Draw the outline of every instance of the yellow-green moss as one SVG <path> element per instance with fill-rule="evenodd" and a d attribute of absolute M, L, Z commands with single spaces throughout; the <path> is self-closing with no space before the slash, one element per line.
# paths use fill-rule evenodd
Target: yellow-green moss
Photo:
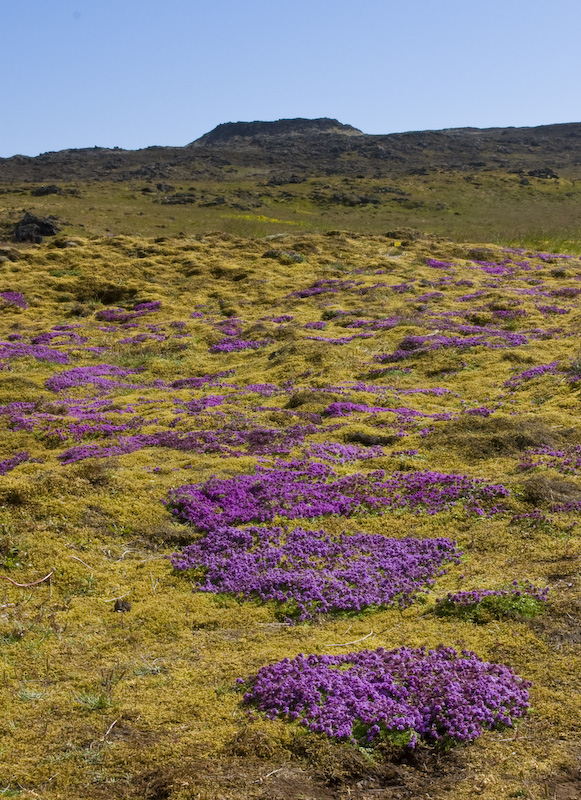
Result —
<path fill-rule="evenodd" d="M 301 653 L 343 652 L 360 647 L 435 646 L 441 642 L 508 665 L 533 683 L 531 715 L 513 731 L 487 734 L 454 756 L 459 778 L 452 784 L 430 778 L 442 798 L 498 800 L 525 789 L 534 795 L 572 761 L 578 742 L 581 699 L 577 689 L 581 655 L 566 609 L 581 609 L 578 569 L 581 550 L 574 517 L 564 514 L 543 528 L 510 523 L 510 515 L 492 519 L 468 518 L 457 509 L 433 516 L 402 513 L 307 521 L 305 527 L 456 539 L 465 553 L 463 562 L 438 579 L 430 598 L 481 584 L 497 586 L 518 577 L 553 586 L 544 624 L 510 621 L 480 625 L 428 615 L 424 604 L 289 627 L 278 623 L 275 606 L 194 592 L 187 575 L 174 573 L 167 557 L 197 534 L 173 520 L 160 501 L 173 486 L 251 472 L 258 460 L 148 448 L 102 461 L 90 460 L 63 466 L 56 457 L 63 449 L 36 432 L 3 430 L 0 460 L 26 448 L 34 459 L 0 479 L 0 572 L 23 584 L 55 570 L 50 581 L 25 590 L 0 581 L 0 792 L 47 798 L 224 798 L 281 796 L 267 791 L 276 770 L 293 786 L 302 767 L 314 778 L 300 790 L 313 797 L 343 797 L 348 790 L 326 788 L 283 724 L 248 720 L 234 682 L 269 662 Z M 365 295 L 346 293 L 303 299 L 288 295 L 320 279 L 360 280 L 366 285 L 435 279 L 424 258 L 454 258 L 458 277 L 469 277 L 475 288 L 445 287 L 439 309 L 456 310 L 458 295 L 482 288 L 486 277 L 468 269 L 468 246 L 425 239 L 402 247 L 381 235 L 298 236 L 294 232 L 275 240 L 275 247 L 290 250 L 302 243 L 308 260 L 291 265 L 260 257 L 273 243 L 218 234 L 155 241 L 132 236 L 75 240 L 76 247 L 23 247 L 21 261 L 0 263 L 3 286 L 26 295 L 31 307 L 0 313 L 1 339 L 14 332 L 40 333 L 58 324 L 82 323 L 91 344 L 111 347 L 99 356 L 80 351 L 66 368 L 31 359 L 15 359 L 0 377 L 0 401 L 59 402 L 43 385 L 49 376 L 71 367 L 106 362 L 137 369 L 142 384 L 232 369 L 235 384 L 296 382 L 307 393 L 293 409 L 318 414 L 345 389 L 351 402 L 410 407 L 427 415 L 492 404 L 506 394 L 504 408 L 489 419 L 507 430 L 515 420 L 539 428 L 569 431 L 570 442 L 579 442 L 579 390 L 552 374 L 523 385 L 509 397 L 504 381 L 529 366 L 557 361 L 565 365 L 579 353 L 575 336 L 534 339 L 510 352 L 476 347 L 461 355 L 467 366 L 456 374 L 445 373 L 455 356 L 446 351 L 404 362 L 413 372 L 388 373 L 372 382 L 399 390 L 445 386 L 453 393 L 370 396 L 346 386 L 374 368 L 373 356 L 394 350 L 405 336 L 418 334 L 412 296 L 395 294 L 382 287 Z M 509 485 L 513 512 L 531 510 L 519 493 L 523 479 L 514 450 L 476 453 L 477 437 L 490 437 L 485 424 L 475 432 L 454 421 L 427 421 L 436 431 L 427 438 L 414 433 L 385 450 L 418 450 L 417 455 L 395 454 L 337 467 L 340 474 L 366 469 L 455 471 Z M 184 340 L 120 346 L 118 335 L 99 330 L 94 314 L 117 287 L 120 295 L 111 305 L 160 300 L 163 308 L 146 323 L 185 321 Z M 358 331 L 341 327 L 341 317 L 329 318 L 325 331 L 304 330 L 305 322 L 319 320 L 329 308 L 361 311 L 360 317 L 402 315 L 401 325 L 337 347 L 305 338 L 312 334 L 338 339 Z M 173 417 L 173 398 L 196 399 L 214 390 L 163 390 L 152 386 L 118 391 L 110 400 L 122 408 L 143 398 L 154 402 L 139 409 L 153 431 L 165 429 Z M 208 352 L 221 334 L 191 314 L 200 304 L 218 320 L 237 314 L 256 338 L 276 337 L 269 348 L 222 354 Z M 289 420 L 288 398 L 252 397 L 254 423 L 283 429 Z M 350 432 L 390 432 L 394 413 L 345 418 L 332 440 L 342 442 Z M 248 397 L 224 387 L 226 419 L 245 410 Z M 527 328 L 553 326 L 523 294 Z M 294 321 L 278 328 L 261 317 L 294 314 Z M 563 285 L 549 267 L 543 278 L 551 288 Z M 575 332 L 574 314 L 553 323 Z M 132 603 L 127 613 L 113 612 L 117 598 Z M 207 416 L 205 426 L 219 428 L 224 418 Z M 323 431 L 309 441 L 329 440 Z M 261 742 L 254 751 L 242 741 Z M 330 748 L 339 760 L 341 744 Z"/>

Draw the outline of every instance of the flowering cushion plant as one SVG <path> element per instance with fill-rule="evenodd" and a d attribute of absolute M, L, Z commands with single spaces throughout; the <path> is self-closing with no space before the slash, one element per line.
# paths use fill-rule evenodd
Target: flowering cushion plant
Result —
<path fill-rule="evenodd" d="M 220 527 L 210 531 L 199 540 L 171 558 L 177 570 L 196 570 L 199 576 L 196 586 L 199 590 L 216 593 L 227 592 L 241 597 L 284 602 L 284 614 L 303 620 L 309 619 L 316 613 L 356 612 L 368 607 L 398 604 L 403 607 L 410 604 L 418 590 L 433 583 L 433 578 L 443 572 L 442 566 L 447 561 L 458 561 L 460 553 L 449 539 L 391 539 L 376 534 L 332 535 L 323 530 L 311 531 L 298 527 L 289 531 L 279 527 L 257 527 L 243 528 Z"/>
<path fill-rule="evenodd" d="M 0 461 L 0 476 L 4 475 L 8 472 L 14 469 L 21 464 L 24 463 L 30 459 L 30 454 L 26 451 L 22 451 L 14 454 L 11 458 Z"/>
<path fill-rule="evenodd" d="M 444 598 L 437 598 L 434 611 L 438 617 L 453 617 L 479 623 L 484 623 L 492 619 L 499 619 L 509 617 L 520 617 L 531 618 L 541 613 L 547 600 L 548 592 L 548 587 L 541 589 L 533 585 L 528 581 L 521 582 L 513 581 L 509 588 L 497 590 L 476 589 L 468 591 L 462 591 L 455 594 L 450 593 Z"/>
<path fill-rule="evenodd" d="M 244 697 L 244 703 L 258 707 L 270 720 L 278 717 L 299 723 L 314 732 L 368 746 L 387 741 L 413 748 L 420 741 L 446 748 L 452 745 L 475 740 L 484 730 L 513 725 L 514 720 L 524 716 L 529 707 L 528 689 L 531 684 L 514 674 L 508 667 L 481 661 L 474 653 L 463 650 L 461 656 L 452 648 L 440 646 L 434 650 L 405 647 L 390 651 L 382 649 L 342 655 L 300 655 L 264 667 L 245 681 L 239 678 L 240 685 L 249 688 Z"/>
<path fill-rule="evenodd" d="M 257 349 L 268 346 L 273 342 L 269 339 L 257 340 L 245 340 L 238 338 L 231 337 L 229 338 L 225 338 L 214 344 L 210 348 L 210 353 L 232 352 L 250 349 Z"/>
<path fill-rule="evenodd" d="M 493 501 L 509 495 L 505 487 L 460 475 L 423 471 L 387 475 L 381 470 L 369 473 L 356 473 L 338 478 L 329 466 L 316 462 L 280 461 L 272 468 L 257 467 L 255 475 L 243 475 L 226 479 L 212 478 L 202 484 L 185 485 L 170 491 L 166 504 L 178 518 L 206 531 L 218 527 L 254 521 L 271 523 L 277 515 L 291 519 L 316 517 L 327 514 L 347 516 L 362 510 L 380 512 L 385 509 L 409 509 L 433 515 L 458 504 L 464 505 L 467 512 L 482 516 L 494 514 L 503 509 Z"/>
<path fill-rule="evenodd" d="M 6 306 L 13 306 L 18 307 L 25 310 L 30 306 L 24 296 L 20 292 L 12 291 L 5 291 L 0 293 L 0 297 Z"/>

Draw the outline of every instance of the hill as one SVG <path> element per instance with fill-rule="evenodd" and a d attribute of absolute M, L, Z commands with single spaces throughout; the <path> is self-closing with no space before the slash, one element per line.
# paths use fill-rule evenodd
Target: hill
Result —
<path fill-rule="evenodd" d="M 421 170 L 483 170 L 561 172 L 566 177 L 578 176 L 581 166 L 581 123 L 540 126 L 532 128 L 453 129 L 380 135 L 367 135 L 352 127 L 329 119 L 291 120 L 271 122 L 225 123 L 185 147 L 151 147 L 135 151 L 118 149 L 94 148 L 45 153 L 36 157 L 16 156 L 0 159 L 0 182 L 27 181 L 129 180 L 139 178 L 167 180 L 184 180 L 203 177 L 219 180 L 228 178 L 229 168 L 243 168 L 268 179 L 283 171 L 311 177 L 318 175 L 339 175 L 373 177 L 408 174 Z"/>
<path fill-rule="evenodd" d="M 291 136 L 295 138 L 314 137 L 321 135 L 364 135 L 361 131 L 349 125 L 343 124 L 334 119 L 325 118 L 313 119 L 295 118 L 268 122 L 261 121 L 249 122 L 223 123 L 190 144 L 189 147 L 199 147 L 217 145 L 230 145 L 243 139 L 251 138 L 259 142 Z"/>
<path fill-rule="evenodd" d="M 526 128 L 442 130 L 371 136 L 333 119 L 224 123 L 185 147 L 152 147 L 136 151 L 97 148 L 46 153 L 34 158 L 19 156 L 0 160 L 0 234 L 9 240 L 24 211 L 58 218 L 58 224 L 71 235 L 193 235 L 214 229 L 237 235 L 260 237 L 294 232 L 320 232 L 345 229 L 377 234 L 404 226 L 462 241 L 475 240 L 576 252 L 578 237 L 578 208 L 581 201 L 581 123 Z"/>

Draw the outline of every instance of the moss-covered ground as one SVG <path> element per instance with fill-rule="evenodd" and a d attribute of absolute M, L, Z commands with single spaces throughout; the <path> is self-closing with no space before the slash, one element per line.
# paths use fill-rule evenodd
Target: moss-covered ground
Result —
<path fill-rule="evenodd" d="M 458 244 L 433 236 L 293 232 L 268 241 L 225 233 L 151 238 L 121 235 L 83 238 L 79 220 L 72 220 L 73 232 L 45 244 L 3 249 L 0 291 L 22 293 L 28 308 L 1 300 L 0 449 L 0 574 L 24 585 L 52 573 L 50 580 L 25 589 L 0 581 L 0 797 L 150 799 L 316 798 L 573 798 L 578 790 L 581 655 L 578 509 L 580 504 L 579 344 L 581 260 L 539 250 L 507 251 L 496 245 Z M 194 591 L 191 575 L 174 571 L 168 557 L 201 535 L 173 518 L 161 501 L 178 485 L 250 473 L 277 460 L 308 457 L 311 445 L 330 442 L 382 445 L 378 456 L 331 465 L 340 475 L 382 469 L 389 474 L 419 470 L 461 474 L 503 485 L 510 491 L 501 513 L 478 516 L 455 504 L 436 514 L 407 510 L 302 521 L 306 528 L 454 539 L 465 555 L 407 608 L 391 607 L 288 626 L 276 604 Z M 331 742 L 284 722 L 249 716 L 235 682 L 275 660 L 296 655 L 442 643 L 506 665 L 531 682 L 531 712 L 512 729 L 485 732 L 476 742 L 441 754 L 422 747 L 412 758 L 365 754 L 349 743 Z M 501 588 L 516 579 L 551 587 L 546 610 L 534 619 L 507 618 L 479 624 L 431 613 L 434 599 L 465 588 Z M 222 445 L 192 450 L 145 444 L 122 452 L 128 436 L 210 431 Z M 55 390 L 49 379 L 74 369 L 105 364 L 128 372 Z M 397 409 L 326 417 L 325 411 L 333 401 Z M 105 310 L 159 302 L 126 322 L 103 319 Z M 213 353 L 216 344 L 233 339 L 260 343 L 248 349 Z M 259 432 L 234 448 L 224 444 L 230 432 Z M 222 398 L 217 406 L 184 405 L 210 396 Z M 11 469 L 6 465 L 18 452 L 28 455 Z M 213 376 L 185 387 L 175 381 Z M 407 337 L 402 356 L 389 359 Z"/>

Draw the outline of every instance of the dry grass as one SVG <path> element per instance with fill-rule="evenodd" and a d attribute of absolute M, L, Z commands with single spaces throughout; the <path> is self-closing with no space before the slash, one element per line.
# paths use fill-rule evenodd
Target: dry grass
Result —
<path fill-rule="evenodd" d="M 356 382 L 376 367 L 374 354 L 392 352 L 405 336 L 426 334 L 415 298 L 441 274 L 425 265 L 426 256 L 455 261 L 455 280 L 470 279 L 474 287 L 445 286 L 438 311 L 464 310 L 460 295 L 488 288 L 489 276 L 469 268 L 467 245 L 459 256 L 451 244 L 426 238 L 407 243 L 375 234 L 298 237 L 296 232 L 277 240 L 276 248 L 305 252 L 307 261 L 288 265 L 261 256 L 273 243 L 218 234 L 158 241 L 128 236 L 77 240 L 75 247 L 47 245 L 18 248 L 19 259 L 2 262 L 2 290 L 22 291 L 31 305 L 26 311 L 11 307 L 0 311 L 1 336 L 34 336 L 62 324 L 81 324 L 89 345 L 109 348 L 98 354 L 77 349 L 68 367 L 104 363 L 137 369 L 141 385 L 235 369 L 225 383 L 274 383 L 279 389 L 271 398 L 227 389 L 121 388 L 110 394 L 111 409 L 135 405 L 149 432 L 165 429 L 175 418 L 174 397 L 184 401 L 220 392 L 226 402 L 183 424 L 219 430 L 228 422 L 284 429 L 338 400 L 414 409 L 426 415 L 449 411 L 456 419 L 424 423 L 435 431 L 424 437 L 415 428 L 402 441 L 393 412 L 326 420 L 309 440 L 384 444 L 386 456 L 337 467 L 338 471 L 422 469 L 464 473 L 511 486 L 510 512 L 491 519 L 468 517 L 457 508 L 434 516 L 403 514 L 312 521 L 313 527 L 421 537 L 451 536 L 463 547 L 464 561 L 438 580 L 430 598 L 473 585 L 496 587 L 517 577 L 552 586 L 548 611 L 540 622 L 503 621 L 480 626 L 426 614 L 424 605 L 290 627 L 276 624 L 275 606 L 194 592 L 187 575 L 173 572 L 167 557 L 197 534 L 172 520 L 160 501 L 175 485 L 252 472 L 258 458 L 189 453 L 157 448 L 62 466 L 57 455 L 75 443 L 38 430 L 4 428 L 0 460 L 27 449 L 33 458 L 0 479 L 0 571 L 23 583 L 55 570 L 51 581 L 28 590 L 0 584 L 0 749 L 0 796 L 56 798 L 144 798 L 162 800 L 309 797 L 444 798 L 454 800 L 540 797 L 574 786 L 581 713 L 578 685 L 581 651 L 575 622 L 581 600 L 579 539 L 574 515 L 547 511 L 551 502 L 578 498 L 581 480 L 548 469 L 526 476 L 518 471 L 519 458 L 527 448 L 578 443 L 579 390 L 560 374 L 547 374 L 510 393 L 503 383 L 532 365 L 568 362 L 576 356 L 577 300 L 568 316 L 546 321 L 529 295 L 518 296 L 529 315 L 519 329 L 561 327 L 563 332 L 506 350 L 477 347 L 459 354 L 450 350 L 412 359 L 365 383 L 392 388 L 383 395 L 369 395 Z M 486 733 L 475 743 L 444 756 L 425 751 L 405 762 L 386 752 L 373 761 L 347 744 L 331 743 L 279 722 L 249 720 L 234 683 L 267 663 L 302 652 L 327 653 L 329 643 L 356 641 L 372 632 L 361 647 L 435 646 L 441 642 L 508 665 L 533 683 L 531 714 L 513 731 Z M 59 397 L 45 388 L 45 379 L 68 368 L 27 358 L 13 360 L 0 375 L 0 403 L 32 402 L 47 415 L 59 418 Z M 161 299 L 162 310 L 139 320 L 139 329 L 110 332 L 94 316 L 105 304 L 127 304 Z M 276 340 L 264 349 L 211 355 L 208 347 L 222 336 L 211 324 L 240 316 L 244 335 Z M 305 338 L 313 334 L 336 339 L 358 333 L 329 311 L 357 311 L 360 318 L 400 316 L 399 326 L 339 346 Z M 348 290 L 301 299 L 288 294 L 322 279 L 363 281 L 363 288 L 386 282 L 365 295 Z M 538 266 L 546 289 L 575 284 L 579 262 L 571 262 L 565 279 L 525 254 Z M 119 340 L 145 331 L 158 324 L 169 338 L 128 345 Z M 545 523 L 511 522 L 511 517 L 543 506 Z M 500 407 L 489 419 L 460 414 L 463 408 Z M 402 394 L 410 388 L 450 388 L 449 394 Z M 176 339 L 170 321 L 183 321 L 188 338 Z M 415 280 L 413 291 L 400 295 L 388 287 Z M 304 329 L 305 322 L 327 319 L 325 331 Z M 530 288 L 528 273 L 509 282 L 511 287 Z M 112 610 L 120 598 L 132 604 L 125 614 Z M 265 319 L 285 314 L 295 318 L 281 325 Z M 327 434 L 323 426 L 339 421 L 345 426 Z M 80 388 L 76 396 L 92 396 L 91 388 Z M 487 246 L 500 261 L 507 254 Z M 205 318 L 189 316 L 200 307 Z"/>

